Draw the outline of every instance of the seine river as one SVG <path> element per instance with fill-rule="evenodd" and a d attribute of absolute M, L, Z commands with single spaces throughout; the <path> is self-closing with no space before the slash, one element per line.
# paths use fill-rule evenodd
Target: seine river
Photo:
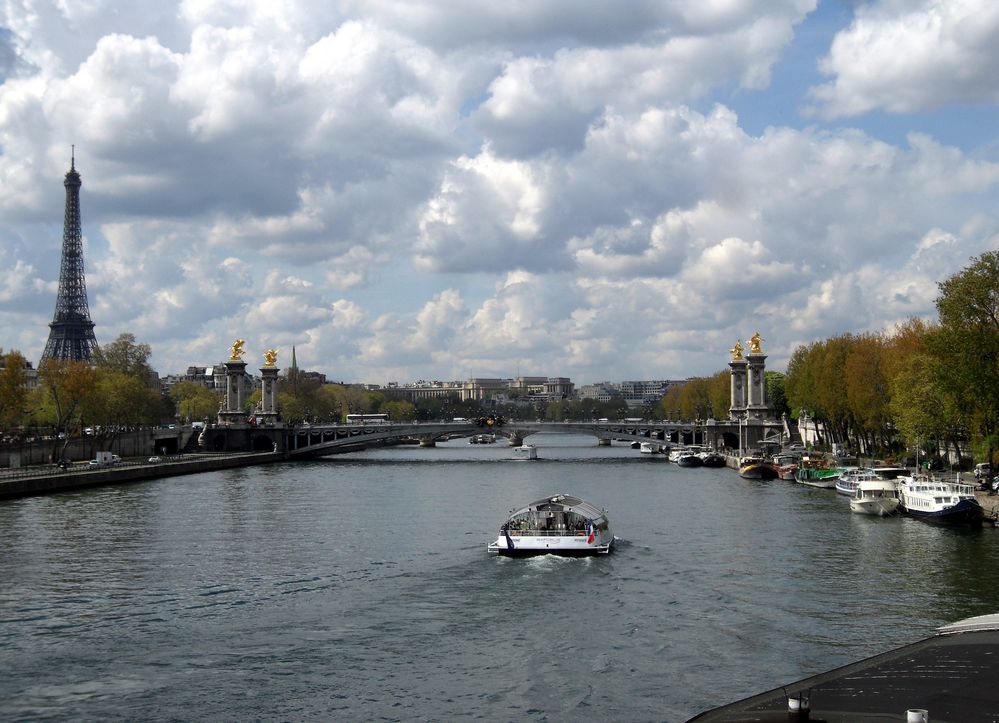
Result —
<path fill-rule="evenodd" d="M 706 709 L 925 637 L 942 623 L 999 610 L 999 530 L 954 532 L 906 519 L 873 519 L 850 514 L 845 497 L 788 483 L 743 481 L 731 470 L 682 469 L 621 445 L 600 449 L 592 438 L 538 435 L 539 461 L 513 461 L 509 447 L 453 441 L 432 449 L 396 447 L 313 462 L 274 465 L 0 502 L 0 719 L 263 720 L 546 720 L 682 721 Z M 491 559 L 484 550 L 511 508 L 555 492 L 572 493 L 606 508 L 619 544 L 613 555 L 599 559 Z"/>

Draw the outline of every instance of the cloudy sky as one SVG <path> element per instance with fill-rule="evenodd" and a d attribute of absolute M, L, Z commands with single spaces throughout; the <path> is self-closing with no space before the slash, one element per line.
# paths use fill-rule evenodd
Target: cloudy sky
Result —
<path fill-rule="evenodd" d="M 0 9 L 0 343 L 37 362 L 46 341 L 58 284 L 64 190 L 72 143 L 83 182 L 81 198 L 90 309 L 99 343 L 129 331 L 151 346 L 161 375 L 223 360 L 234 337 L 246 338 L 247 361 L 255 367 L 270 346 L 286 367 L 294 344 L 299 364 L 344 381 L 377 382 L 524 375 L 571 376 L 575 382 L 704 376 L 726 368 L 729 347 L 760 330 L 770 369 L 783 369 L 795 346 L 841 333 L 888 329 L 910 316 L 933 317 L 938 283 L 999 242 L 999 5 L 993 0 L 461 0 L 133 0 L 5 0 Z"/>

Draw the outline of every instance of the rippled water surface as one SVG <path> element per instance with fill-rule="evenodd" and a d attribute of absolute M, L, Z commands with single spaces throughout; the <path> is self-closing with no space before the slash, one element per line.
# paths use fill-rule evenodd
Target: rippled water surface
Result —
<path fill-rule="evenodd" d="M 512 461 L 509 448 L 454 441 L 430 450 L 403 446 L 310 462 L 252 468 L 0 502 L 0 717 L 14 719 L 340 719 L 631 720 L 682 721 L 702 710 L 927 636 L 935 626 L 968 616 L 999 611 L 999 530 L 951 531 L 904 519 L 879 520 L 850 514 L 846 500 L 830 492 L 775 482 L 747 482 L 729 470 L 683 469 L 622 446 L 598 448 L 590 437 L 537 436 L 541 461 Z M 484 551 L 509 509 L 553 492 L 572 493 L 606 508 L 620 544 L 613 555 L 598 559 L 491 559 Z"/>

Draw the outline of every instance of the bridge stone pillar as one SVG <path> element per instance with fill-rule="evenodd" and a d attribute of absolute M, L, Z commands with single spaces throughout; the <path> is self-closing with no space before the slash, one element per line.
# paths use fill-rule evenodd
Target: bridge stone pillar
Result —
<path fill-rule="evenodd" d="M 223 402 L 223 406 L 218 415 L 219 424 L 231 426 L 235 424 L 247 424 L 247 415 L 243 408 L 245 389 L 245 373 L 246 363 L 239 358 L 234 350 L 233 357 L 226 361 L 226 393 Z"/>
<path fill-rule="evenodd" d="M 741 346 L 738 342 L 733 353 L 733 359 L 729 364 L 731 371 L 730 396 L 730 418 L 741 418 L 745 416 L 748 402 L 747 393 L 747 372 L 748 362 L 741 356 Z"/>
<path fill-rule="evenodd" d="M 259 424 L 266 425 L 271 425 L 277 422 L 279 416 L 276 407 L 276 392 L 279 369 L 275 366 L 265 365 L 259 369 L 261 373 L 261 398 L 260 407 L 256 415 Z"/>
<path fill-rule="evenodd" d="M 766 393 L 765 366 L 766 355 L 762 351 L 761 344 L 763 340 L 757 331 L 750 339 L 750 350 L 747 356 L 747 388 L 748 392 L 747 407 L 747 416 L 756 419 L 762 419 L 767 418 L 771 415 Z"/>
<path fill-rule="evenodd" d="M 751 352 L 748 356 L 747 371 L 747 390 L 748 394 L 746 411 L 749 417 L 758 419 L 768 417 L 770 413 L 766 392 L 765 371 L 765 363 L 766 355 L 761 353 L 755 354 Z"/>

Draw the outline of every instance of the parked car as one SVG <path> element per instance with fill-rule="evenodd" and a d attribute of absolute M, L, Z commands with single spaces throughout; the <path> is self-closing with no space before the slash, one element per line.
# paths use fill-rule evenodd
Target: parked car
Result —
<path fill-rule="evenodd" d="M 974 475 L 976 479 L 990 479 L 993 475 L 993 471 L 990 463 L 978 463 L 974 469 Z"/>
<path fill-rule="evenodd" d="M 152 464 L 157 464 L 162 462 L 162 461 L 161 457 L 157 456 L 151 456 L 147 461 L 147 463 Z"/>

